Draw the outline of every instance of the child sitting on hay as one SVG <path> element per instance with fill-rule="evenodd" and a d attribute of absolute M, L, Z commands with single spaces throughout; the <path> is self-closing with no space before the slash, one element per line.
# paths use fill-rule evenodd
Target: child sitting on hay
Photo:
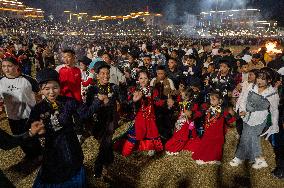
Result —
<path fill-rule="evenodd" d="M 184 149 L 192 152 L 192 156 L 193 160 L 196 160 L 197 164 L 215 163 L 219 164 L 222 159 L 223 147 L 225 139 L 226 125 L 234 123 L 236 119 L 233 115 L 233 112 L 229 112 L 222 107 L 223 100 L 221 98 L 221 94 L 217 92 L 211 92 L 210 95 L 210 102 L 209 106 L 205 105 L 202 105 L 202 108 L 205 109 L 204 119 L 203 124 L 204 122 L 204 133 L 201 138 L 197 137 L 194 139 L 188 142 Z"/>
<path fill-rule="evenodd" d="M 165 146 L 166 154 L 169 155 L 175 155 L 182 151 L 186 145 L 191 139 L 195 139 L 197 136 L 196 128 L 195 127 L 194 120 L 200 117 L 201 117 L 201 113 L 199 110 L 199 106 L 197 102 L 195 100 L 197 97 L 192 89 L 184 89 L 186 90 L 180 92 L 182 93 L 178 97 L 180 112 L 179 117 L 176 123 L 175 124 L 175 128 L 174 133 L 171 139 L 168 140 Z"/>
<path fill-rule="evenodd" d="M 134 107 L 136 112 L 133 126 L 127 133 L 127 138 L 116 143 L 115 145 L 122 144 L 122 155 L 127 156 L 131 155 L 136 148 L 140 151 L 147 151 L 149 156 L 155 155 L 155 152 L 163 150 L 163 146 L 160 137 L 156 124 L 156 121 L 154 109 L 154 105 L 158 104 L 157 100 L 158 92 L 152 89 L 149 85 L 149 76 L 147 71 L 141 70 L 138 75 L 138 81 L 139 83 L 137 87 L 130 88 L 129 93 L 130 93 L 129 98 Z"/>

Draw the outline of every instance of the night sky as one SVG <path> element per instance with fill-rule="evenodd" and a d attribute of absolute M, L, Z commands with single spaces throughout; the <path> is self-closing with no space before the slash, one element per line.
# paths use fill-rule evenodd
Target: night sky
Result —
<path fill-rule="evenodd" d="M 215 10 L 216 5 L 214 4 L 217 0 L 35 0 L 21 0 L 26 4 L 33 7 L 41 8 L 49 14 L 59 15 L 65 10 L 70 10 L 75 11 L 76 4 L 79 12 L 87 12 L 92 15 L 100 14 L 105 15 L 119 15 L 127 13 L 131 11 L 145 11 L 148 4 L 151 12 L 163 13 L 165 15 L 171 16 L 173 20 L 181 16 L 186 12 L 192 14 L 199 14 L 200 11 L 213 9 Z M 272 19 L 277 20 L 284 27 L 284 0 L 218 0 L 220 4 L 219 9 L 242 8 L 259 8 L 262 12 L 263 16 L 268 19 Z"/>

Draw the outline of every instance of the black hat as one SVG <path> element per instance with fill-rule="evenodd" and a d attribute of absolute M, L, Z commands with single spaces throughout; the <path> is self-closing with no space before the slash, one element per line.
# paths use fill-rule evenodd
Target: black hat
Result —
<path fill-rule="evenodd" d="M 55 81 L 59 82 L 59 75 L 57 71 L 53 69 L 49 68 L 45 68 L 47 69 L 44 69 L 38 72 L 36 76 L 36 80 L 37 80 L 39 84 L 41 84 L 45 83 L 49 81 Z"/>
<path fill-rule="evenodd" d="M 103 68 L 105 68 L 110 69 L 110 65 L 109 65 L 104 61 L 99 61 L 95 63 L 94 67 L 93 67 L 96 73 L 99 73 L 99 70 Z"/>
<path fill-rule="evenodd" d="M 88 56 L 85 56 L 81 57 L 78 61 L 83 63 L 84 65 L 89 66 L 92 61 L 92 60 L 87 57 Z"/>

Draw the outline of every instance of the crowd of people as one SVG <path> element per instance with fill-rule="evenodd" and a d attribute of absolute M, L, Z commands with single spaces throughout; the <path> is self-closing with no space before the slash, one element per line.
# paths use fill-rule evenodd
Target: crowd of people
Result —
<path fill-rule="evenodd" d="M 89 133 L 100 142 L 99 152 L 94 165 L 94 177 L 101 177 L 103 169 L 114 161 L 114 150 L 127 158 L 135 152 L 142 152 L 150 156 L 163 152 L 167 155 L 177 155 L 182 151 L 192 152 L 192 159 L 199 164 L 221 164 L 223 148 L 228 127 L 237 127 L 239 143 L 234 157 L 229 164 L 234 167 L 247 160 L 253 163 L 252 168 L 260 169 L 268 166 L 263 156 L 260 137 L 263 136 L 270 141 L 275 153 L 277 166 L 272 173 L 276 178 L 284 179 L 283 119 L 284 115 L 282 78 L 284 74 L 284 53 L 270 55 L 264 47 L 258 52 L 252 52 L 249 47 L 244 48 L 241 53 L 235 54 L 228 49 L 221 46 L 222 40 L 218 41 L 207 39 L 192 39 L 184 37 L 132 36 L 125 38 L 114 36 L 110 37 L 62 36 L 45 37 L 30 31 L 24 35 L 17 31 L 18 35 L 9 35 L 2 37 L 0 54 L 2 74 L 0 81 L 0 110 L 6 112 L 12 133 L 18 137 L 13 137 L 1 131 L 0 146 L 6 149 L 19 145 L 25 154 L 25 160 L 41 160 L 42 164 L 34 183 L 34 187 L 58 186 L 69 187 L 87 187 L 83 162 L 84 157 L 81 144 Z M 128 130 L 118 139 L 113 142 L 113 135 L 121 119 L 131 122 Z M 12 26 L 6 25 L 7 32 L 18 22 L 11 22 Z M 29 27 L 34 24 L 25 24 Z"/>

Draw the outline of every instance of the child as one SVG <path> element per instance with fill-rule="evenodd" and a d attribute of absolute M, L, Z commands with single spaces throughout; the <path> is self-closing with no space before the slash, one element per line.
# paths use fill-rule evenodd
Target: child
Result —
<path fill-rule="evenodd" d="M 167 103 L 168 100 L 172 100 L 171 97 L 177 93 L 172 80 L 168 78 L 167 78 L 164 66 L 158 65 L 156 73 L 157 73 L 157 77 L 153 78 L 151 82 L 150 81 L 150 86 L 156 89 L 158 93 L 157 99 L 162 103 L 158 106 L 156 106 L 155 111 L 157 127 L 158 127 L 159 133 L 163 142 L 169 139 L 172 135 L 174 125 L 174 121 L 172 121 L 173 117 L 173 110 L 169 109 Z"/>
<path fill-rule="evenodd" d="M 175 129 L 173 137 L 166 143 L 165 148 L 167 154 L 169 155 L 173 155 L 178 154 L 179 151 L 183 150 L 184 146 L 185 146 L 189 139 L 193 138 L 193 139 L 197 137 L 197 136 L 193 120 L 201 116 L 201 112 L 198 111 L 198 104 L 194 102 L 194 93 L 195 92 L 190 89 L 188 89 L 184 92 L 182 92 L 180 97 L 181 99 L 179 103 L 180 110 L 180 114 L 178 119 L 176 123 L 175 124 Z"/>
<path fill-rule="evenodd" d="M 59 75 L 54 69 L 45 69 L 37 73 L 37 79 L 40 85 L 41 93 L 45 98 L 32 109 L 28 122 L 29 125 L 40 124 L 44 124 L 44 129 L 38 134 L 43 134 L 44 144 L 44 149 L 42 166 L 38 173 L 33 186 L 34 188 L 49 187 L 61 187 L 65 188 L 70 187 L 77 187 L 79 188 L 86 187 L 85 176 L 85 172 L 83 166 L 83 153 L 75 132 L 73 119 L 76 119 L 77 102 L 73 99 L 65 96 L 60 96 Z"/>
<path fill-rule="evenodd" d="M 277 133 L 279 131 L 278 122 L 278 118 L 279 114 L 278 110 L 279 100 L 279 96 L 276 90 L 270 84 L 272 79 L 271 75 L 266 71 L 261 69 L 261 70 L 257 72 L 256 80 L 256 84 L 250 84 L 248 88 L 242 91 L 242 93 L 239 99 L 239 106 L 237 110 L 239 110 L 239 115 L 242 116 L 243 122 L 243 128 L 238 147 L 236 152 L 235 157 L 230 163 L 231 166 L 237 166 L 247 159 L 254 163 L 251 168 L 258 169 L 263 168 L 268 166 L 264 158 L 261 157 L 262 153 L 261 147 L 260 136 L 267 124 L 267 117 L 270 111 L 271 115 L 272 125 L 263 135 L 267 135 L 267 140 L 270 135 Z"/>
<path fill-rule="evenodd" d="M 81 72 L 81 80 L 82 78 L 81 87 L 81 91 L 82 99 L 84 102 L 86 94 L 87 88 L 94 83 L 94 72 L 91 70 L 93 70 L 92 68 L 89 72 L 88 67 L 92 61 L 92 60 L 85 56 L 81 59 L 79 61 L 78 59 Z"/>
<path fill-rule="evenodd" d="M 123 102 L 124 98 L 119 91 L 118 86 L 114 84 L 109 82 L 110 76 L 110 66 L 106 62 L 102 61 L 98 61 L 94 66 L 94 70 L 96 74 L 97 78 L 97 84 L 89 87 L 86 94 L 86 101 L 80 109 L 80 118 L 93 125 L 93 134 L 100 144 L 99 148 L 99 152 L 96 158 L 94 168 L 94 175 L 96 178 L 100 178 L 102 174 L 103 168 L 112 163 L 114 159 L 112 140 L 115 128 L 117 128 L 118 124 L 118 119 L 117 106 Z"/>
<path fill-rule="evenodd" d="M 234 78 L 236 85 L 237 85 L 241 83 L 246 82 L 248 81 L 248 77 L 249 73 L 248 64 L 247 62 L 243 60 L 239 60 L 240 64 L 240 72 L 235 75 L 235 80 Z"/>
<path fill-rule="evenodd" d="M 139 83 L 138 86 L 130 89 L 130 94 L 129 99 L 134 103 L 136 111 L 136 115 L 134 121 L 134 130 L 129 133 L 128 139 L 123 146 L 122 153 L 123 156 L 129 156 L 132 152 L 137 142 L 139 145 L 139 151 L 148 151 L 148 156 L 154 156 L 155 151 L 159 151 L 163 150 L 163 146 L 160 138 L 156 124 L 156 121 L 154 109 L 154 99 L 157 95 L 157 91 L 153 91 L 149 84 L 149 74 L 145 71 L 140 71 L 138 79 Z"/>
<path fill-rule="evenodd" d="M 217 92 L 210 92 L 210 102 L 209 107 L 203 104 L 203 108 L 205 108 L 204 131 L 202 138 L 197 138 L 189 141 L 185 147 L 185 149 L 193 152 L 192 157 L 198 164 L 213 163 L 219 163 L 222 159 L 223 146 L 225 138 L 226 125 L 233 123 L 235 120 L 235 118 L 225 110 L 222 107 L 222 103 L 221 94 Z"/>

